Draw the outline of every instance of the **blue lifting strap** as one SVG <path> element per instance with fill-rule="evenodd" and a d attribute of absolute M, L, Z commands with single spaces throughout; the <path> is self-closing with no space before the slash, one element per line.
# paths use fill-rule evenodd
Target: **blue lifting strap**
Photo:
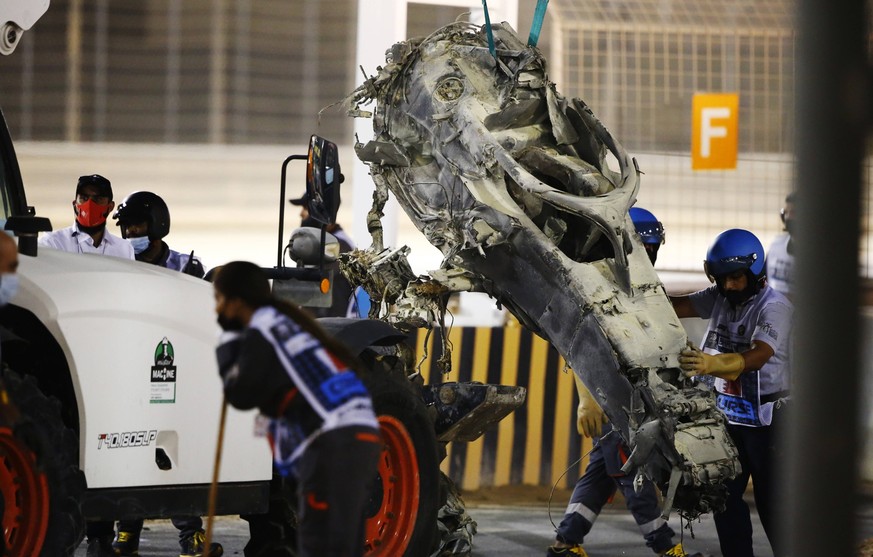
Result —
<path fill-rule="evenodd" d="M 489 50 L 493 57 L 496 59 L 496 51 L 494 42 L 493 33 L 491 26 L 489 11 L 487 5 L 487 0 L 482 0 L 483 8 L 485 19 Z"/>
<path fill-rule="evenodd" d="M 538 0 L 536 7 L 528 41 L 528 46 L 536 47 L 540 38 L 540 34 L 544 21 L 544 19 L 549 0 Z"/>

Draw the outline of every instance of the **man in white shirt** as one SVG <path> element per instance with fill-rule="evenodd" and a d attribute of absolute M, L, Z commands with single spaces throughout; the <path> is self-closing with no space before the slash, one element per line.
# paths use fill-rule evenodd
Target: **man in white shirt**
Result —
<path fill-rule="evenodd" d="M 80 177 L 77 184 L 76 196 L 72 203 L 76 222 L 71 226 L 44 235 L 37 241 L 40 246 L 73 253 L 93 253 L 129 259 L 134 259 L 134 250 L 129 241 L 113 235 L 105 230 L 107 218 L 115 207 L 110 180 L 95 174 Z M 115 534 L 113 521 L 89 521 L 86 525 L 86 534 L 88 541 L 87 557 L 116 557 L 111 544 Z"/>
<path fill-rule="evenodd" d="M 791 233 L 793 232 L 794 218 L 794 192 L 787 195 L 781 213 L 781 217 L 784 227 L 785 233 L 776 237 L 772 243 L 767 253 L 766 263 L 768 284 L 776 290 L 788 296 L 790 295 L 792 284 L 792 277 L 794 258 Z"/>
<path fill-rule="evenodd" d="M 49 233 L 41 237 L 37 243 L 41 246 L 74 253 L 95 253 L 129 259 L 134 259 L 134 251 L 132 245 L 127 241 L 106 231 L 106 220 L 115 207 L 110 180 L 95 174 L 80 177 L 77 184 L 76 196 L 72 203 L 76 220 L 72 226 Z"/>

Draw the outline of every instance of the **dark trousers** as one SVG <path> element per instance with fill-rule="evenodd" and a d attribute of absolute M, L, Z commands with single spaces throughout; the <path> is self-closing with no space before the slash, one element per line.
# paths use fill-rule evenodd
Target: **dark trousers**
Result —
<path fill-rule="evenodd" d="M 292 478 L 279 475 L 274 466 L 272 480 L 270 484 L 269 499 L 267 512 L 263 514 L 249 514 L 240 516 L 249 523 L 249 540 L 244 549 L 244 557 L 261 557 L 265 555 L 294 555 L 297 546 L 296 535 L 297 521 L 294 507 L 296 487 Z"/>
<path fill-rule="evenodd" d="M 774 507 L 776 500 L 774 493 L 776 479 L 773 474 L 773 465 L 777 457 L 776 437 L 774 426 L 752 427 L 728 425 L 727 429 L 738 450 L 742 471 L 735 479 L 726 482 L 728 493 L 725 511 L 713 515 L 723 557 L 753 557 L 752 529 L 749 507 L 742 498 L 751 476 L 753 482 L 754 498 L 758 513 L 768 539 L 775 555 L 780 555 L 775 546 L 777 519 Z"/>
<path fill-rule="evenodd" d="M 114 536 L 114 521 L 90 521 L 86 523 L 86 535 L 88 540 L 100 538 L 109 538 Z"/>
<path fill-rule="evenodd" d="M 179 535 L 180 541 L 193 535 L 202 528 L 202 519 L 196 516 L 194 517 L 175 517 L 171 519 L 172 523 L 179 531 Z M 87 523 L 86 528 L 86 535 L 89 540 L 99 538 L 115 537 L 114 521 L 92 521 Z M 143 527 L 144 522 L 141 518 L 136 520 L 124 520 L 118 521 L 118 527 L 119 531 L 125 531 L 139 534 Z"/>
<path fill-rule="evenodd" d="M 315 439 L 302 456 L 299 466 L 297 490 L 298 494 L 298 557 L 361 557 L 364 551 L 364 506 L 369 497 L 382 447 L 379 431 L 366 427 L 346 427 L 324 433 Z"/>
<path fill-rule="evenodd" d="M 661 517 L 661 512 L 655 487 L 646 479 L 639 494 L 633 488 L 633 475 L 620 475 L 621 457 L 621 439 L 616 431 L 598 440 L 589 456 L 589 463 L 582 477 L 577 481 L 564 517 L 557 530 L 557 540 L 569 544 L 582 544 L 585 536 L 589 533 L 596 519 L 603 507 L 613 496 L 617 489 L 621 489 L 627 505 L 643 535 L 647 545 L 656 553 L 664 552 L 673 546 L 672 540 L 674 532 Z"/>
<path fill-rule="evenodd" d="M 171 518 L 171 522 L 179 531 L 179 536 L 180 540 L 188 538 L 192 536 L 201 529 L 203 524 L 200 516 L 193 516 L 191 517 L 175 517 Z M 142 530 L 144 521 L 141 519 L 136 520 L 122 520 L 118 521 L 118 529 L 121 531 L 133 532 L 138 534 Z"/>

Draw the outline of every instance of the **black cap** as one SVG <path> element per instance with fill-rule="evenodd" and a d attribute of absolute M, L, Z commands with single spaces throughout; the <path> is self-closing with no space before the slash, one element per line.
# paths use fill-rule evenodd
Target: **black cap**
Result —
<path fill-rule="evenodd" d="M 112 200 L 113 195 L 110 181 L 101 175 L 96 174 L 92 175 L 88 175 L 79 177 L 76 192 L 78 195 L 85 186 L 93 186 L 97 188 L 99 194 L 108 196 Z"/>
<path fill-rule="evenodd" d="M 308 205 L 309 199 L 308 194 L 304 193 L 301 197 L 288 200 L 292 205 L 301 206 Z"/>

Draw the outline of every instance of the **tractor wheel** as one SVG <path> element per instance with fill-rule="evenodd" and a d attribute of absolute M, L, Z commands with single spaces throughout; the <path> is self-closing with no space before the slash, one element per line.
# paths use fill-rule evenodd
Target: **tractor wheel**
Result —
<path fill-rule="evenodd" d="M 84 474 L 78 468 L 76 436 L 62 421 L 58 402 L 45 396 L 39 389 L 33 377 L 21 376 L 7 368 L 2 377 L 9 399 L 20 415 L 17 422 L 0 424 L 0 485 L 4 506 L 2 522 L 7 554 L 25 557 L 54 557 L 72 554 L 84 537 L 84 519 L 79 506 L 85 488 Z"/>
<path fill-rule="evenodd" d="M 430 555 L 436 547 L 437 515 L 439 504 L 440 474 L 438 464 L 438 447 L 433 423 L 420 396 L 409 381 L 378 367 L 364 379 L 372 397 L 383 439 L 383 450 L 380 458 L 372 495 L 367 507 L 365 554 L 369 557 L 421 557 Z"/>

